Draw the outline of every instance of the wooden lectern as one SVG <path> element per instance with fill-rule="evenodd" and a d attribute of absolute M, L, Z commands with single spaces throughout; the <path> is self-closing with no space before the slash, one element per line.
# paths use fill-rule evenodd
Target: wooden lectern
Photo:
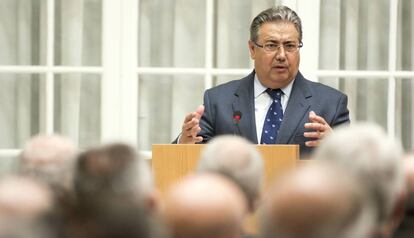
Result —
<path fill-rule="evenodd" d="M 201 152 L 205 145 L 199 144 L 186 145 L 182 144 L 154 144 L 152 147 L 152 167 L 157 188 L 163 193 L 167 190 L 170 185 L 182 178 L 195 169 Z M 264 160 L 264 184 L 265 188 L 272 180 L 284 171 L 294 168 L 299 160 L 299 145 L 256 145 L 257 148 L 261 153 Z"/>

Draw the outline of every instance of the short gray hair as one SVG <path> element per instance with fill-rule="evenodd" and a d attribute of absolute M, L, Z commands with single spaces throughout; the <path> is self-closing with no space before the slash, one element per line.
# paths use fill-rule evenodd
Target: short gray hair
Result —
<path fill-rule="evenodd" d="M 27 142 L 20 155 L 18 166 L 18 170 L 21 174 L 35 178 L 51 186 L 56 192 L 68 190 L 72 190 L 73 168 L 75 162 L 77 153 L 77 149 L 73 142 L 67 138 L 60 135 L 38 135 L 33 137 Z"/>
<path fill-rule="evenodd" d="M 263 11 L 256 16 L 253 20 L 250 27 L 250 41 L 257 42 L 259 28 L 265 23 L 270 22 L 284 21 L 291 22 L 295 27 L 299 34 L 299 41 L 302 42 L 302 27 L 301 20 L 295 11 L 294 11 L 288 7 L 284 6 L 274 6 Z"/>
<path fill-rule="evenodd" d="M 380 225 L 387 221 L 397 202 L 398 194 L 403 188 L 404 183 L 401 165 L 401 160 L 403 151 L 400 143 L 393 138 L 389 137 L 381 127 L 375 124 L 374 123 L 356 123 L 349 127 L 348 126 L 336 129 L 331 135 L 324 139 L 314 155 L 316 159 L 330 160 L 337 163 L 354 174 L 367 188 L 370 192 L 376 204 L 378 211 L 378 221 Z"/>
<path fill-rule="evenodd" d="M 90 149 L 80 154 L 77 162 L 75 179 L 74 184 L 77 195 L 88 199 L 88 196 L 100 193 L 105 194 L 109 194 L 117 196 L 125 196 L 131 198 L 136 198 L 138 202 L 144 201 L 150 196 L 153 191 L 154 187 L 151 171 L 143 158 L 139 157 L 137 152 L 134 147 L 124 143 L 112 143 L 99 147 Z"/>
<path fill-rule="evenodd" d="M 366 237 L 371 233 L 376 224 L 376 211 L 371 198 L 366 190 L 364 186 L 362 186 L 357 178 L 350 176 L 350 172 L 346 171 L 335 163 L 329 163 L 325 161 L 314 161 L 313 163 L 302 166 L 278 178 L 275 184 L 269 187 L 268 197 L 265 201 L 260 214 L 259 219 L 261 227 L 261 238 L 281 237 L 288 238 L 296 238 L 300 237 L 315 238 L 343 238 Z"/>
<path fill-rule="evenodd" d="M 229 178 L 238 185 L 246 196 L 250 210 L 254 210 L 254 203 L 259 196 L 262 185 L 263 171 L 263 163 L 262 158 L 258 151 L 250 142 L 243 138 L 236 136 L 224 135 L 226 136 L 219 136 L 211 140 L 202 153 L 198 166 L 197 172 L 211 172 L 223 175 Z"/>

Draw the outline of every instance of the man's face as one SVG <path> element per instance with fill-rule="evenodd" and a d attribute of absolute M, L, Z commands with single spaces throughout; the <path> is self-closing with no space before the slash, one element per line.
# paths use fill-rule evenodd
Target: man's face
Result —
<path fill-rule="evenodd" d="M 268 88 L 281 88 L 286 86 L 297 76 L 300 58 L 299 50 L 297 49 L 293 52 L 289 52 L 283 47 L 278 47 L 273 53 L 256 45 L 262 46 L 267 44 L 286 45 L 292 44 L 299 45 L 299 34 L 293 23 L 285 21 L 280 21 L 276 22 L 271 22 L 265 23 L 259 28 L 257 42 L 249 41 L 250 56 L 254 60 L 255 70 L 261 83 Z"/>

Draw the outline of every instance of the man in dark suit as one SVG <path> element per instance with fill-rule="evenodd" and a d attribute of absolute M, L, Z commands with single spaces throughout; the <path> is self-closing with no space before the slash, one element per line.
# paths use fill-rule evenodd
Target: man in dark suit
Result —
<path fill-rule="evenodd" d="M 238 134 L 257 144 L 299 144 L 302 157 L 310 152 L 326 134 L 332 131 L 332 127 L 349 122 L 349 112 L 347 108 L 347 96 L 333 88 L 305 79 L 299 71 L 300 54 L 299 50 L 302 46 L 302 35 L 301 20 L 293 10 L 284 6 L 280 6 L 263 10 L 252 22 L 250 29 L 250 39 L 248 43 L 251 58 L 254 60 L 254 71 L 246 77 L 206 90 L 204 97 L 204 106 L 200 106 L 196 111 L 187 115 L 182 126 L 182 133 L 178 139 L 177 143 L 206 143 L 214 136 L 222 134 Z"/>

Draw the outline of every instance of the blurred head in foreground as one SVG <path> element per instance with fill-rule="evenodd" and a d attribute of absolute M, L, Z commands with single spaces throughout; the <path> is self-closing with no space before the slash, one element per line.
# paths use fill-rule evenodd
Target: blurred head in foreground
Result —
<path fill-rule="evenodd" d="M 242 237 L 242 225 L 246 211 L 246 202 L 243 194 L 240 190 L 234 183 L 219 175 L 207 174 L 188 176 L 181 182 L 173 187 L 167 195 L 165 206 L 164 217 L 168 228 L 173 238 L 192 238 L 196 237 L 201 238 L 237 238 Z"/>
<path fill-rule="evenodd" d="M 216 137 L 209 142 L 203 151 L 197 169 L 198 172 L 211 172 L 220 174 L 227 177 L 238 185 L 245 195 L 248 203 L 249 210 L 253 212 L 257 205 L 261 193 L 263 174 L 263 162 L 260 154 L 254 146 L 248 141 L 242 137 L 225 135 Z"/>
<path fill-rule="evenodd" d="M 342 168 L 352 173 L 365 187 L 369 192 L 376 206 L 378 215 L 376 232 L 379 236 L 388 237 L 392 232 L 395 226 L 396 221 L 400 219 L 398 211 L 404 199 L 404 193 L 403 178 L 401 166 L 402 151 L 402 147 L 395 139 L 388 136 L 380 126 L 372 123 L 355 123 L 348 127 L 337 128 L 334 132 L 325 138 L 315 152 L 314 157 L 318 159 L 330 161 L 335 163 Z"/>
<path fill-rule="evenodd" d="M 368 238 L 374 224 L 376 214 L 369 197 L 355 179 L 332 164 L 320 163 L 315 163 L 317 162 L 301 167 L 282 177 L 272 186 L 261 210 L 260 223 L 261 238 L 268 238 L 277 237 L 290 238 L 353 238 L 357 237 L 362 238 Z"/>
<path fill-rule="evenodd" d="M 128 145 L 121 143 L 114 143 L 91 149 L 79 155 L 76 168 L 75 187 L 75 191 L 77 198 L 87 200 L 99 195 L 115 197 L 144 204 L 144 206 L 151 206 L 151 201 L 154 190 L 152 175 L 147 164 L 143 159 L 139 157 L 135 149 Z"/>
<path fill-rule="evenodd" d="M 114 143 L 87 150 L 80 154 L 77 162 L 74 189 L 76 199 L 74 204 L 69 211 L 71 224 L 70 231 L 74 237 L 83 238 L 90 238 L 97 237 L 101 238 L 130 237 L 148 238 L 153 237 L 163 237 L 162 227 L 158 222 L 154 197 L 154 188 L 152 179 L 152 175 L 145 161 L 137 155 L 136 150 L 131 146 L 121 143 Z"/>
<path fill-rule="evenodd" d="M 51 186 L 52 189 L 56 192 L 66 192 L 72 189 L 73 173 L 73 168 L 75 161 L 77 150 L 74 144 L 69 139 L 59 135 L 37 135 L 29 140 L 26 144 L 20 156 L 20 159 L 18 167 L 20 173 L 27 176 L 33 177 Z"/>

